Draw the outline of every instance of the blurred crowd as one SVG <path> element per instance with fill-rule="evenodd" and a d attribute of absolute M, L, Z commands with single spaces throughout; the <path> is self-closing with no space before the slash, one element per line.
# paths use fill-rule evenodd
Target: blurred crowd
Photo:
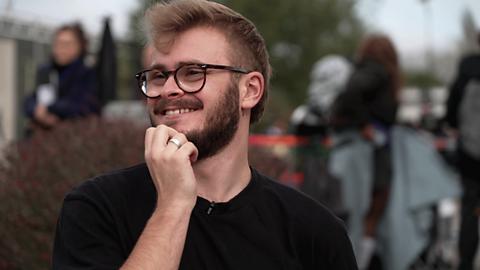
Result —
<path fill-rule="evenodd" d="M 478 245 L 478 223 L 480 199 L 480 174 L 477 169 L 480 164 L 480 64 L 480 54 L 467 56 L 460 62 L 455 80 L 451 83 L 444 117 L 432 124 L 423 118 L 419 123 L 399 123 L 397 115 L 403 83 L 398 57 L 395 46 L 388 36 L 379 34 L 365 37 L 353 56 L 327 55 L 316 62 L 311 73 L 311 81 L 305 103 L 295 109 L 291 116 L 289 132 L 301 136 L 309 136 L 314 142 L 321 138 L 333 138 L 333 144 L 328 157 L 328 166 L 316 157 L 320 154 L 300 153 L 296 158 L 296 170 L 305 173 L 305 178 L 299 188 L 326 205 L 345 221 L 355 250 L 359 269 L 387 269 L 391 270 L 418 269 L 454 269 L 456 263 L 459 269 L 473 269 Z M 445 252 L 438 250 L 441 235 L 450 234 L 451 226 L 451 214 L 447 228 L 439 226 L 444 204 L 458 198 L 461 202 L 460 227 L 458 239 L 458 258 L 453 262 L 452 256 L 445 256 Z M 447 159 L 423 135 L 427 129 L 434 136 L 448 137 L 458 142 L 451 159 Z M 342 199 L 333 204 L 319 194 L 336 179 L 341 188 L 329 191 Z M 477 38 L 480 53 L 480 33 Z"/>

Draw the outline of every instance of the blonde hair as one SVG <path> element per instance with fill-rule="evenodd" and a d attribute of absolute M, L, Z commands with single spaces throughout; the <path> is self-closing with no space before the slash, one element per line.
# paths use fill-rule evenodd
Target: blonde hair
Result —
<path fill-rule="evenodd" d="M 224 34 L 229 44 L 229 58 L 233 65 L 251 71 L 259 71 L 263 76 L 265 81 L 263 95 L 257 105 L 252 108 L 250 122 L 252 124 L 258 121 L 263 114 L 268 97 L 269 81 L 271 73 L 271 68 L 269 62 L 269 58 L 264 39 L 258 32 L 253 23 L 238 13 L 223 5 L 216 3 L 203 0 L 177 0 L 179 1 L 160 2 L 153 5 L 147 10 L 145 15 L 148 25 L 148 32 L 151 43 L 159 50 L 166 53 L 171 49 L 178 34 L 199 26 L 214 27 Z M 241 75 L 236 73 L 232 73 L 233 78 L 238 81 Z"/>

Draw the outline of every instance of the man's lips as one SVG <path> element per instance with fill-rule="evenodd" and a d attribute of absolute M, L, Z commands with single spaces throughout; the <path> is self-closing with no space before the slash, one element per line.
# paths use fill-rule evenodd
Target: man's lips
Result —
<path fill-rule="evenodd" d="M 161 112 L 162 115 L 173 115 L 186 113 L 195 111 L 198 109 L 188 108 L 183 108 L 179 109 L 169 109 L 162 111 Z"/>
<path fill-rule="evenodd" d="M 156 115 L 172 115 L 184 113 L 191 112 L 201 109 L 203 109 L 203 104 L 199 100 L 195 99 L 181 99 L 173 101 L 165 100 L 160 100 L 155 106 L 153 113 Z"/>

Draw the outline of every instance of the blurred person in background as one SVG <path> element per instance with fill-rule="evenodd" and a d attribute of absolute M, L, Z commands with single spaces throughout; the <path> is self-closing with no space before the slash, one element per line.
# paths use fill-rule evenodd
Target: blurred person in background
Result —
<path fill-rule="evenodd" d="M 290 132 L 298 136 L 308 136 L 308 144 L 294 149 L 294 171 L 303 178 L 299 185 L 299 189 L 325 206 L 337 216 L 347 222 L 347 214 L 343 206 L 343 202 L 338 179 L 332 176 L 328 169 L 328 148 L 322 143 L 327 136 L 331 135 L 331 131 L 329 125 L 329 121 L 331 114 L 332 106 L 338 95 L 345 90 L 346 85 L 353 71 L 353 65 L 349 59 L 341 55 L 334 54 L 330 54 L 323 57 L 314 63 L 310 76 L 310 83 L 307 90 L 307 98 L 305 102 L 294 110 L 290 118 Z"/>
<path fill-rule="evenodd" d="M 324 136 L 327 134 L 331 115 L 332 104 L 340 93 L 344 91 L 347 83 L 353 71 L 353 67 L 350 61 L 346 58 L 340 55 L 331 54 L 323 57 L 314 64 L 310 76 L 311 81 L 307 91 L 308 96 L 306 102 L 295 109 L 291 116 L 290 123 L 290 129 L 293 134 L 303 136 L 319 135 Z"/>
<path fill-rule="evenodd" d="M 369 264 L 375 250 L 375 235 L 378 222 L 383 213 L 388 200 L 392 178 L 391 137 L 391 128 L 395 121 L 398 104 L 398 94 L 401 87 L 401 76 L 396 52 L 392 43 L 386 36 L 378 35 L 372 35 L 363 40 L 355 57 L 355 69 L 346 86 L 345 91 L 340 94 L 335 102 L 332 114 L 332 125 L 336 133 L 348 131 L 358 131 L 364 139 L 374 145 L 373 178 L 373 190 L 371 191 L 370 206 L 365 217 L 363 236 L 360 240 L 356 255 L 360 270 L 368 269 Z"/>
<path fill-rule="evenodd" d="M 426 264 L 424 254 L 435 254 L 436 236 L 429 234 L 436 225 L 434 209 L 442 199 L 460 197 L 461 191 L 454 174 L 431 144 L 413 129 L 395 124 L 402 79 L 396 51 L 390 39 L 383 35 L 372 35 L 366 37 L 361 43 L 355 57 L 355 69 L 343 92 L 339 95 L 333 106 L 331 123 L 335 131 L 334 138 L 334 146 L 329 156 L 329 170 L 341 181 L 343 205 L 348 213 L 347 227 L 357 258 L 359 269 L 371 269 L 406 270 L 417 263 Z M 371 260 L 375 256 L 380 260 Z"/>
<path fill-rule="evenodd" d="M 477 250 L 479 239 L 478 217 L 474 215 L 476 207 L 480 201 L 480 172 L 478 168 L 480 167 L 480 53 L 468 56 L 461 60 L 458 69 L 457 76 L 450 88 L 450 93 L 447 102 L 447 112 L 442 122 L 447 122 L 452 129 L 451 132 L 456 138 L 458 135 L 457 159 L 456 163 L 461 177 L 461 181 L 464 191 L 461 202 L 461 220 L 459 240 L 460 270 L 469 270 L 473 269 L 473 265 Z M 478 41 L 480 46 L 480 34 L 478 34 Z M 478 215 L 478 208 L 476 211 Z"/>
<path fill-rule="evenodd" d="M 85 57 L 87 54 L 87 40 L 82 29 L 81 24 L 76 24 L 63 26 L 56 33 L 53 41 L 51 62 L 41 67 L 37 73 L 37 85 L 34 92 L 25 100 L 24 107 L 26 114 L 32 121 L 33 128 L 49 129 L 54 127 L 59 124 L 62 120 L 86 116 L 90 114 L 100 114 L 100 106 L 97 89 L 96 76 L 94 70 L 85 64 Z"/>

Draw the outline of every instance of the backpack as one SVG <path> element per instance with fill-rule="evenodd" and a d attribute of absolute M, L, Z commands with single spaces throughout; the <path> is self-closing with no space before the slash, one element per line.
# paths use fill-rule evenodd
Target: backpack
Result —
<path fill-rule="evenodd" d="M 460 104 L 459 113 L 459 122 L 460 146 L 463 151 L 472 157 L 480 160 L 480 81 L 477 79 L 473 79 L 466 85 L 464 95 Z"/>
<path fill-rule="evenodd" d="M 353 66 L 345 57 L 338 55 L 327 55 L 317 61 L 314 65 L 310 75 L 311 81 L 307 91 L 307 104 L 313 112 L 327 119 L 329 118 L 331 108 L 337 96 L 346 89 L 345 87 L 353 71 Z"/>
<path fill-rule="evenodd" d="M 323 57 L 314 64 L 310 76 L 311 81 L 307 90 L 307 98 L 306 102 L 295 109 L 291 116 L 290 120 L 294 134 L 301 135 L 307 135 L 296 131 L 302 128 L 299 126 L 310 127 L 314 132 L 317 127 L 323 129 L 328 126 L 332 105 L 339 94 L 344 91 L 346 85 L 353 71 L 353 66 L 345 57 L 338 55 L 332 54 Z"/>

